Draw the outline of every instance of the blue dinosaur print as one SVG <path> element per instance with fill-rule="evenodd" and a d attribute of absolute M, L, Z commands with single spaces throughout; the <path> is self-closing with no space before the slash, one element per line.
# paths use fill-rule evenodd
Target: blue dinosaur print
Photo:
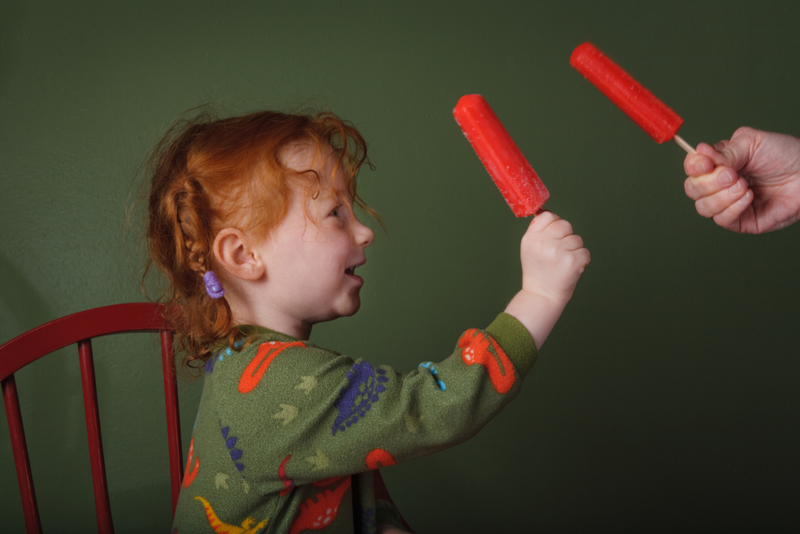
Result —
<path fill-rule="evenodd" d="M 423 362 L 418 366 L 427 369 L 431 373 L 437 384 L 440 390 L 445 391 L 446 387 L 445 383 L 438 377 L 438 372 L 435 368 L 432 362 Z"/>
<path fill-rule="evenodd" d="M 367 362 L 359 362 L 354 364 L 347 374 L 349 384 L 343 387 L 335 404 L 339 413 L 332 428 L 332 432 L 334 436 L 339 431 L 344 431 L 361 418 L 365 417 L 366 412 L 370 410 L 372 405 L 379 400 L 379 394 L 387 390 L 384 385 L 389 379 L 385 376 L 386 372 L 384 369 L 376 369 Z"/>
<path fill-rule="evenodd" d="M 207 373 L 212 373 L 214 369 L 216 362 L 217 358 L 220 354 L 220 352 L 218 352 L 211 356 L 207 361 L 204 367 L 204 372 Z"/>
<path fill-rule="evenodd" d="M 231 348 L 227 348 L 227 349 L 219 351 L 212 356 L 206 363 L 203 370 L 207 373 L 212 373 L 217 362 L 221 362 L 225 356 L 231 356 L 232 352 Z M 244 343 L 244 340 L 239 340 L 234 344 L 234 348 L 238 349 L 242 347 Z"/>
<path fill-rule="evenodd" d="M 235 448 L 238 438 L 232 435 L 229 437 L 230 430 L 228 426 L 220 429 L 227 448 L 229 452 L 229 455 L 237 470 L 241 473 L 245 467 L 243 463 L 239 461 L 243 455 L 243 450 Z"/>
<path fill-rule="evenodd" d="M 217 362 L 222 361 L 225 355 L 231 355 L 231 349 L 229 348 L 227 349 L 218 351 L 218 352 L 208 359 L 204 367 L 204 371 L 207 373 L 212 373 Z"/>

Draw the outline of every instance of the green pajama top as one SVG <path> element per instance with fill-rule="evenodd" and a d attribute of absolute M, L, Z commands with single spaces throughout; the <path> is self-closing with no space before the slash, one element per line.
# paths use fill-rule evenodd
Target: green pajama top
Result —
<path fill-rule="evenodd" d="M 190 445 L 186 472 L 178 503 L 172 533 L 257 534 L 312 531 L 331 533 L 372 533 L 380 523 L 400 525 L 395 508 L 374 496 L 373 470 L 449 448 L 470 438 L 516 396 L 538 353 L 527 330 L 512 316 L 501 313 L 486 330 L 470 329 L 460 337 L 453 355 L 437 363 L 423 362 L 411 373 L 400 373 L 387 366 L 376 366 L 264 328 L 250 327 L 251 341 L 240 351 L 225 348 L 209 359 L 205 367 L 204 387 Z M 410 340 L 409 353 L 419 350 Z M 421 353 L 415 359 L 426 360 Z"/>

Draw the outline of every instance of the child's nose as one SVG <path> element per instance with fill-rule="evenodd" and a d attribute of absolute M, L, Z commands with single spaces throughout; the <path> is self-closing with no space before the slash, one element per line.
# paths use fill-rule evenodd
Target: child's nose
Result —
<path fill-rule="evenodd" d="M 375 236 L 374 231 L 360 222 L 356 218 L 354 232 L 355 239 L 357 244 L 364 247 L 371 245 L 374 240 Z"/>

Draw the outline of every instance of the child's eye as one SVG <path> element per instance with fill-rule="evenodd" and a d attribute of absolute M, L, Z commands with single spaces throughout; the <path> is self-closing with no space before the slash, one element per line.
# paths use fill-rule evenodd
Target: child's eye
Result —
<path fill-rule="evenodd" d="M 343 206 L 339 205 L 332 210 L 329 215 L 338 218 L 342 215 L 341 209 L 342 211 L 342 207 Z"/>

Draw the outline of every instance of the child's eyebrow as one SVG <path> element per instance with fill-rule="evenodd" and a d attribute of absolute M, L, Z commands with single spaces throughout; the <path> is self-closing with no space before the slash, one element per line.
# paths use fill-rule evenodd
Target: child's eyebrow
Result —
<path fill-rule="evenodd" d="M 327 201 L 328 200 L 338 200 L 341 198 L 341 194 L 339 191 L 329 188 L 321 190 L 317 196 L 317 200 Z"/>
<path fill-rule="evenodd" d="M 326 188 L 322 193 L 325 198 L 334 198 L 340 201 L 345 202 L 351 202 L 352 200 L 350 192 L 348 188 L 341 184 L 336 185 L 331 187 Z"/>

